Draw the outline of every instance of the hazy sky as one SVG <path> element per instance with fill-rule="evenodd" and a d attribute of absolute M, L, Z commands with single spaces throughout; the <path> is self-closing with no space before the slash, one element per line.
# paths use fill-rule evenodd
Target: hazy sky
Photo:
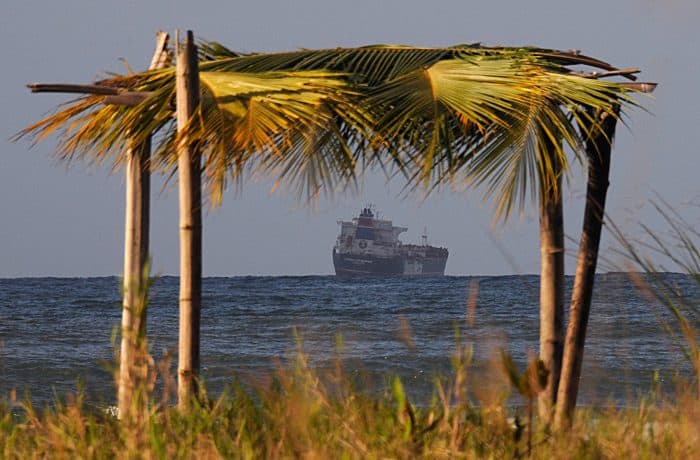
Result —
<path fill-rule="evenodd" d="M 31 95 L 24 85 L 30 82 L 90 82 L 104 71 L 123 71 L 122 57 L 135 69 L 145 69 L 152 54 L 156 30 L 192 29 L 198 37 L 219 41 L 238 51 L 273 51 L 385 43 L 432 46 L 479 42 L 489 45 L 531 45 L 581 51 L 621 67 L 642 67 L 641 80 L 660 83 L 655 95 L 638 99 L 650 113 L 639 110 L 627 114 L 627 127 L 619 126 L 614 153 L 608 210 L 617 220 L 632 231 L 640 219 L 653 226 L 658 224 L 647 203 L 657 192 L 684 213 L 690 222 L 698 223 L 700 198 L 698 148 L 700 144 L 700 2 L 693 0 L 490 1 L 338 1 L 324 0 L 269 1 L 58 1 L 4 0 L 0 18 L 2 69 L 0 93 L 0 277 L 35 276 L 91 276 L 121 274 L 122 262 L 124 195 L 122 172 L 76 162 L 68 166 L 53 159 L 54 139 L 31 148 L 28 142 L 11 143 L 8 138 L 67 99 L 61 95 Z M 401 181 L 386 182 L 379 173 L 366 176 L 361 194 L 322 201 L 318 210 L 308 211 L 285 192 L 270 193 L 270 183 L 247 183 L 240 194 L 228 193 L 221 208 L 207 210 L 204 222 L 204 275 L 281 274 L 332 274 L 331 249 L 338 231 L 336 218 L 350 219 L 365 202 L 374 202 L 383 215 L 410 230 L 402 239 L 416 242 L 426 224 L 431 242 L 449 247 L 448 274 L 502 274 L 539 272 L 537 217 L 532 206 L 502 227 L 492 228 L 492 207 L 482 202 L 481 191 L 436 193 L 421 205 L 420 197 L 400 199 Z M 155 178 L 152 212 L 153 272 L 176 275 L 178 263 L 177 195 L 174 183 L 162 190 L 163 180 Z M 580 231 L 585 174 L 577 168 L 565 192 L 566 233 L 576 238 Z M 610 246 L 610 239 L 604 239 L 602 248 Z"/>

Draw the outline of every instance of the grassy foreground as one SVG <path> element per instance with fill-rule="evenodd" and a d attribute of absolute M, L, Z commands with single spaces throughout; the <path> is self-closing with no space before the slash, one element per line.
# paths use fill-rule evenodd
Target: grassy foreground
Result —
<path fill-rule="evenodd" d="M 547 459 L 700 459 L 700 306 L 697 299 L 686 299 L 665 274 L 613 225 L 613 231 L 634 269 L 646 274 L 645 278 L 631 270 L 632 277 L 662 311 L 671 312 L 671 321 L 662 322 L 669 334 L 677 340 L 695 374 L 687 382 L 679 382 L 673 399 L 667 400 L 656 390 L 632 408 L 577 409 L 571 430 L 553 433 L 536 420 L 527 427 L 540 374 L 536 360 L 522 373 L 509 356 L 503 355 L 500 379 L 489 375 L 470 375 L 471 351 L 458 344 L 451 376 L 436 379 L 434 395 L 430 403 L 417 407 L 412 403 L 399 379 L 392 379 L 383 395 L 370 396 L 365 384 L 344 374 L 340 359 L 329 372 L 311 369 L 301 349 L 292 365 L 282 366 L 268 379 L 234 385 L 218 399 L 210 400 L 201 386 L 199 401 L 184 415 L 170 404 L 176 382 L 168 372 L 170 362 L 155 364 L 148 352 L 145 338 L 137 340 L 138 351 L 132 371 L 137 389 L 130 414 L 120 421 L 110 411 L 88 408 L 79 395 L 37 413 L 29 400 L 19 404 L 13 395 L 0 402 L 0 459 L 55 458 L 138 458 L 331 459 L 440 458 Z M 638 245 L 667 257 L 700 288 L 700 245 L 694 243 L 700 233 L 676 215 L 657 207 L 672 229 L 675 243 L 667 245 L 648 230 L 648 241 Z M 507 404 L 510 389 L 521 397 L 523 409 Z"/>
<path fill-rule="evenodd" d="M 171 379 L 157 399 L 151 381 L 137 399 L 134 418 L 120 422 L 109 411 L 87 409 L 80 396 L 39 412 L 35 411 L 27 401 L 19 406 L 9 398 L 0 407 L 0 457 L 5 458 L 204 458 L 298 458 L 319 459 L 342 458 L 561 458 L 653 458 L 676 459 L 700 458 L 700 401 L 689 391 L 666 404 L 653 394 L 633 409 L 580 410 L 576 415 L 573 430 L 552 434 L 544 427 L 534 426 L 529 456 L 525 411 L 504 405 L 507 395 L 473 404 L 468 399 L 469 352 L 461 352 L 454 359 L 455 371 L 449 380 L 438 380 L 432 402 L 420 408 L 411 404 L 399 380 L 394 378 L 384 395 L 370 397 L 342 374 L 340 366 L 323 374 L 309 368 L 305 356 L 300 353 L 294 366 L 279 370 L 266 381 L 248 385 L 235 385 L 219 399 L 195 405 L 190 413 L 183 415 L 168 403 Z"/>

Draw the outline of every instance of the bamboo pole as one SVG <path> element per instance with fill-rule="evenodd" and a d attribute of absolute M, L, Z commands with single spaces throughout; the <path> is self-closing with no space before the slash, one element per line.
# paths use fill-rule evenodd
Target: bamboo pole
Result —
<path fill-rule="evenodd" d="M 72 93 L 83 94 L 106 95 L 116 95 L 120 94 L 120 88 L 105 86 L 97 84 L 76 84 L 54 83 L 31 83 L 26 86 L 34 93 Z"/>
<path fill-rule="evenodd" d="M 551 157 L 557 179 L 554 190 L 542 190 L 540 198 L 540 238 L 541 260 L 540 293 L 540 358 L 544 363 L 549 372 L 546 387 L 538 398 L 538 411 L 540 418 L 548 424 L 551 418 L 553 408 L 556 401 L 563 351 L 563 332 L 565 287 L 564 268 L 564 229 L 561 184 L 561 164 L 556 155 L 550 150 L 543 152 Z"/>
<path fill-rule="evenodd" d="M 151 148 L 150 139 L 139 145 L 130 144 L 126 153 L 125 181 L 126 185 L 125 215 L 124 263 L 123 286 L 123 302 L 121 336 L 120 366 L 118 382 L 118 406 L 120 418 L 128 417 L 132 408 L 132 400 L 136 382 L 135 377 L 140 342 L 145 336 L 146 313 L 145 308 L 146 295 L 143 283 L 147 281 L 147 262 L 149 250 L 150 173 L 150 152 Z M 168 62 L 167 58 L 168 34 L 159 30 L 156 37 L 156 47 L 149 69 L 164 68 Z"/>
<path fill-rule="evenodd" d="M 152 92 L 140 91 L 126 91 L 122 89 L 96 84 L 74 84 L 52 83 L 34 83 L 26 85 L 30 89 L 32 93 L 70 93 L 100 95 L 105 96 L 102 102 L 106 105 L 118 105 L 135 106 L 153 94 Z M 154 57 L 151 64 L 150 70 L 166 67 L 168 53 L 164 52 L 165 58 L 158 58 Z M 164 32 L 158 32 L 166 35 Z"/>
<path fill-rule="evenodd" d="M 576 272 L 569 313 L 569 320 L 566 333 L 564 353 L 554 421 L 556 429 L 570 428 L 575 408 L 580 380 L 587 328 L 595 279 L 595 273 L 602 230 L 607 191 L 609 184 L 609 175 L 612 145 L 619 109 L 618 104 L 614 115 L 606 112 L 591 113 L 591 124 L 581 127 L 586 136 L 586 153 L 588 160 L 588 179 L 583 228 L 579 248 Z"/>
<path fill-rule="evenodd" d="M 178 407 L 186 412 L 195 393 L 196 378 L 199 370 L 199 333 L 202 263 L 201 240 L 202 233 L 201 214 L 201 157 L 195 146 L 184 137 L 178 147 L 178 164 L 180 219 L 180 312 L 178 368 Z M 181 45 L 178 38 L 176 64 L 177 118 L 179 134 L 185 129 L 199 102 L 199 83 L 197 53 L 192 31 L 187 31 L 185 42 Z"/>

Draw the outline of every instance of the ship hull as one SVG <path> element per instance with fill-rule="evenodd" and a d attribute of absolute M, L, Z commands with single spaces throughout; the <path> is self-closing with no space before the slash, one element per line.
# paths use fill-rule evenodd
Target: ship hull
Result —
<path fill-rule="evenodd" d="M 447 258 L 431 257 L 430 258 L 420 259 L 416 262 L 420 265 L 417 270 L 411 271 L 411 265 L 410 261 L 405 264 L 405 268 L 404 275 L 409 276 L 444 276 Z"/>
<path fill-rule="evenodd" d="M 333 250 L 333 261 L 336 275 L 342 277 L 365 276 L 444 276 L 447 257 L 408 257 L 404 254 L 391 257 L 377 257 L 369 255 L 358 255 L 346 253 L 339 253 Z"/>
<path fill-rule="evenodd" d="M 404 269 L 404 262 L 401 256 L 382 258 L 364 255 L 342 254 L 333 250 L 333 259 L 335 270 L 337 276 L 368 276 L 375 275 L 392 276 L 403 275 Z"/>

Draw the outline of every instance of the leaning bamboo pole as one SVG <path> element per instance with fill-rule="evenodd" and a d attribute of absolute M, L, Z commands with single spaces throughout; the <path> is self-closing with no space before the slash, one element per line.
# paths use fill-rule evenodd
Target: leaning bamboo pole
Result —
<path fill-rule="evenodd" d="M 588 176 L 586 202 L 584 213 L 584 220 L 569 313 L 569 320 L 566 332 L 564 352 L 554 420 L 555 428 L 564 429 L 571 426 L 578 393 L 587 328 L 594 286 L 598 254 L 603 224 L 606 197 L 609 184 L 609 178 L 612 144 L 620 107 L 616 104 L 614 114 L 606 112 L 591 113 L 591 123 L 581 128 L 586 134 L 586 153 L 588 161 Z"/>
<path fill-rule="evenodd" d="M 178 375 L 178 405 L 181 410 L 187 410 L 195 393 L 196 376 L 199 370 L 199 331 L 201 292 L 202 257 L 201 188 L 201 157 L 197 148 L 184 137 L 178 146 L 178 165 L 180 224 L 180 301 Z M 188 31 L 184 43 L 177 42 L 176 75 L 176 94 L 178 132 L 184 131 L 199 102 L 199 82 L 197 53 L 192 31 Z"/>
<path fill-rule="evenodd" d="M 139 145 L 129 142 L 126 155 L 125 181 L 126 185 L 123 290 L 123 308 L 122 313 L 120 363 L 118 382 L 118 410 L 121 419 L 127 417 L 133 407 L 131 403 L 136 384 L 137 362 L 140 346 L 145 336 L 146 314 L 145 308 L 146 298 L 144 283 L 147 279 L 147 264 L 149 249 L 150 176 L 150 156 L 151 146 L 150 139 Z M 163 68 L 168 65 L 168 45 L 169 37 L 167 33 L 159 31 L 156 36 L 156 48 L 149 69 Z"/>

